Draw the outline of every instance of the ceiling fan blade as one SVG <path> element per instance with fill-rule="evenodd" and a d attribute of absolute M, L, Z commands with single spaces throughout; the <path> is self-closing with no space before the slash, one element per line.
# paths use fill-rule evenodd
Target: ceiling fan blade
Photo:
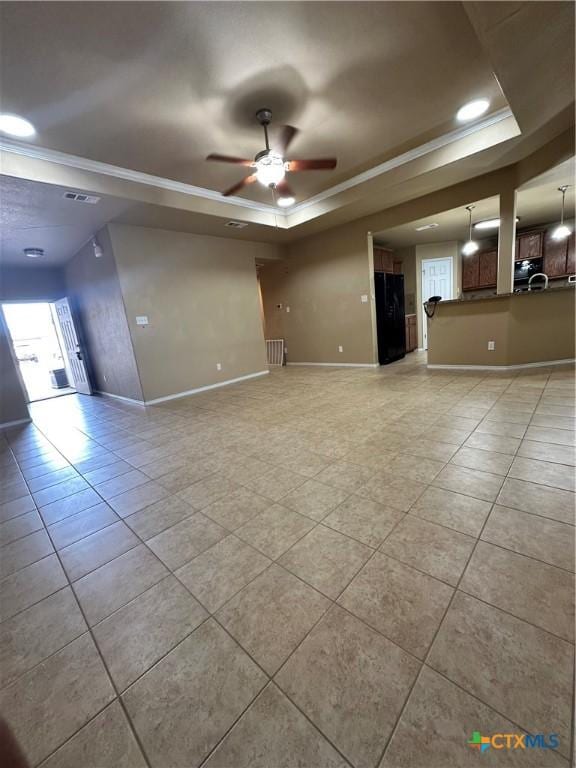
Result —
<path fill-rule="evenodd" d="M 233 186 L 222 193 L 223 196 L 230 196 L 237 192 L 245 186 L 249 184 L 253 183 L 257 180 L 256 174 L 251 174 L 243 179 L 239 182 Z"/>
<path fill-rule="evenodd" d="M 301 160 L 289 160 L 288 171 L 322 170 L 330 170 L 335 168 L 337 164 L 337 158 L 325 158 L 323 159 Z"/>
<path fill-rule="evenodd" d="M 210 161 L 214 161 L 251 166 L 253 161 L 248 159 L 241 158 L 213 153 L 207 156 L 206 160 Z"/>
<path fill-rule="evenodd" d="M 284 156 L 293 140 L 299 132 L 297 128 L 289 125 L 283 125 L 279 133 L 276 145 L 279 153 Z"/>
<path fill-rule="evenodd" d="M 293 191 L 287 181 L 284 179 L 277 184 L 276 185 L 275 190 L 280 197 L 294 197 Z"/>

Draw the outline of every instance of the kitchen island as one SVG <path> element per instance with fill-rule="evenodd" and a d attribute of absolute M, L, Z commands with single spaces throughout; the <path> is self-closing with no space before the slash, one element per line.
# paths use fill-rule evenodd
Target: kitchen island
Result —
<path fill-rule="evenodd" d="M 441 301 L 436 307 L 435 315 L 428 320 L 428 367 L 491 368 L 503 368 L 555 364 L 561 361 L 570 362 L 575 359 L 575 289 L 573 284 L 544 290 Z"/>

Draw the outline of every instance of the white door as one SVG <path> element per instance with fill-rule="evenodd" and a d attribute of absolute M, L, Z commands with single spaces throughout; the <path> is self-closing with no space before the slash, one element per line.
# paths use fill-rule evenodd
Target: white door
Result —
<path fill-rule="evenodd" d="M 66 366 L 68 375 L 71 379 L 70 383 L 79 393 L 91 395 L 92 391 L 88 377 L 82 351 L 79 344 L 77 334 L 74 325 L 67 297 L 55 302 L 54 306 L 60 332 L 61 339 L 67 364 Z"/>
<path fill-rule="evenodd" d="M 422 304 L 433 296 L 441 296 L 444 300 L 453 298 L 453 290 L 452 271 L 453 267 L 452 256 L 440 259 L 426 259 L 422 260 Z M 422 305 L 421 310 L 422 316 L 423 342 L 423 349 L 428 349 L 427 338 L 427 318 Z"/>

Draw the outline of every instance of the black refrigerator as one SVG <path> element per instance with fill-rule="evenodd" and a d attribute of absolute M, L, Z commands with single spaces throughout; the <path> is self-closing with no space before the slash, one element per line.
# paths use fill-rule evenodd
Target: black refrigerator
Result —
<path fill-rule="evenodd" d="M 394 274 L 375 272 L 375 293 L 379 364 L 387 364 L 404 357 L 406 350 L 404 301 L 404 276 L 400 274 Z"/>

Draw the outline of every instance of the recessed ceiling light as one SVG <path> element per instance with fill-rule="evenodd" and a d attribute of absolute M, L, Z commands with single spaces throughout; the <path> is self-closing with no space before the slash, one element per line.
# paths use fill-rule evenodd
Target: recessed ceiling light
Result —
<path fill-rule="evenodd" d="M 25 248 L 24 253 L 27 257 L 32 258 L 38 258 L 43 256 L 44 254 L 44 249 L 38 248 Z"/>
<path fill-rule="evenodd" d="M 477 99 L 466 104 L 459 109 L 456 116 L 460 122 L 466 122 L 477 118 L 486 112 L 490 105 L 490 102 L 486 99 Z"/>
<path fill-rule="evenodd" d="M 21 138 L 29 138 L 35 134 L 35 127 L 27 120 L 14 114 L 0 114 L 0 132 L 13 136 Z"/>
<path fill-rule="evenodd" d="M 415 228 L 415 231 L 419 231 L 418 232 L 439 227 L 439 223 L 429 223 Z"/>
<path fill-rule="evenodd" d="M 295 202 L 295 198 L 291 196 L 285 196 L 287 197 L 282 197 L 278 198 L 277 202 L 278 206 L 283 207 L 288 207 L 292 206 Z"/>

